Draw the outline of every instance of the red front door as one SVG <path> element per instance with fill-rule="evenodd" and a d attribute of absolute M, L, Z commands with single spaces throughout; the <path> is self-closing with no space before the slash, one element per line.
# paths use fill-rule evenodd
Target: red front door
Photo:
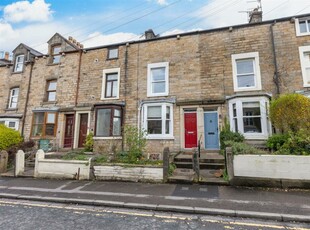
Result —
<path fill-rule="evenodd" d="M 80 148 L 85 146 L 82 145 L 84 145 L 87 134 L 88 124 L 88 114 L 81 114 L 80 117 L 80 123 L 79 132 L 79 136 L 78 147 Z"/>
<path fill-rule="evenodd" d="M 185 148 L 190 148 L 197 147 L 197 114 L 193 112 L 194 113 L 185 113 L 184 116 L 185 138 Z"/>
<path fill-rule="evenodd" d="M 64 144 L 64 148 L 72 148 L 73 144 L 73 140 L 74 134 L 73 129 L 74 119 L 74 115 L 72 114 L 68 114 L 70 115 L 66 115 L 66 122 L 65 129 Z"/>

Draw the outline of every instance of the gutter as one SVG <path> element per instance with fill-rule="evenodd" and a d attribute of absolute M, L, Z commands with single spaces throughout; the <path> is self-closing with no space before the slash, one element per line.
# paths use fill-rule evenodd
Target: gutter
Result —
<path fill-rule="evenodd" d="M 279 77 L 277 61 L 276 50 L 275 45 L 274 32 L 273 28 L 276 23 L 276 21 L 274 21 L 270 26 L 271 39 L 272 43 L 273 60 L 274 66 L 275 67 L 273 79 L 276 86 L 276 92 L 278 96 L 280 93 Z"/>

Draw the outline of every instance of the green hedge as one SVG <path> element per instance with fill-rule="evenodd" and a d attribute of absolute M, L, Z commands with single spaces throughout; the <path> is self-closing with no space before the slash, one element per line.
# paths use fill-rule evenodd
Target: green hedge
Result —
<path fill-rule="evenodd" d="M 0 151 L 2 150 L 6 150 L 12 146 L 16 145 L 23 141 L 23 139 L 18 131 L 12 130 L 14 129 L 9 128 L 2 124 L 0 124 Z"/>

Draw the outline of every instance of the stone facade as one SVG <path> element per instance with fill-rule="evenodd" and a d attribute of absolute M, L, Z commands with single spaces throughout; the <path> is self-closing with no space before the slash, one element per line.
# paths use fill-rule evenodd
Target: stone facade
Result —
<path fill-rule="evenodd" d="M 9 89 L 17 85 L 21 86 L 17 113 L 23 114 L 26 107 L 24 134 L 27 139 L 51 139 L 60 148 L 66 147 L 66 135 L 68 117 L 73 116 L 73 133 L 70 148 L 82 147 L 80 136 L 93 131 L 95 135 L 94 151 L 108 154 L 125 149 L 124 133 L 119 131 L 128 124 L 149 131 L 147 146 L 146 154 L 161 153 L 166 146 L 172 151 L 189 150 L 200 142 L 203 149 L 219 149 L 218 134 L 227 117 L 233 130 L 243 132 L 248 140 L 263 141 L 272 133 L 267 111 L 270 98 L 278 94 L 296 92 L 308 95 L 310 87 L 304 86 L 299 47 L 310 46 L 310 35 L 297 36 L 298 19 L 284 18 L 273 22 L 262 22 L 163 37 L 152 37 L 146 40 L 85 49 L 79 44 L 56 33 L 49 41 L 49 56 L 39 55 L 33 62 L 33 66 L 28 104 L 25 106 L 27 84 L 20 83 L 29 81 L 31 64 L 25 66 L 23 73 L 13 74 L 5 64 L 0 67 L 1 88 L 6 90 L 0 91 L 1 110 L 0 115 L 12 112 L 6 110 Z M 34 136 L 31 133 L 33 126 L 34 113 L 43 111 L 55 112 L 57 116 L 55 135 L 50 137 Z M 56 100 L 50 102 L 46 100 L 48 92 L 48 84 L 50 80 L 57 81 Z M 53 54 L 55 46 L 59 46 L 61 51 L 57 54 Z M 162 87 L 157 89 L 162 93 L 156 93 L 152 87 Z M 57 58 L 61 59 L 59 63 L 53 63 Z M 192 122 L 194 126 L 187 126 Z"/>

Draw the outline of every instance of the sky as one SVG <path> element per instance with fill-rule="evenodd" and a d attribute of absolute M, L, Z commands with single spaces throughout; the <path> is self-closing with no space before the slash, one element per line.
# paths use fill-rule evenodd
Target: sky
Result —
<path fill-rule="evenodd" d="M 14 0 L 0 0 L 0 51 L 13 51 L 21 42 L 43 53 L 47 52 L 47 41 L 57 32 L 65 37 L 72 36 L 86 47 L 91 47 L 142 39 L 144 32 L 149 29 L 153 29 L 155 33 L 161 36 L 186 32 L 248 23 L 248 16 L 246 12 L 251 10 L 259 5 L 258 0 L 24 0 L 20 1 Z M 263 20 L 267 20 L 290 16 L 310 13 L 310 0 L 261 0 L 263 15 Z"/>

